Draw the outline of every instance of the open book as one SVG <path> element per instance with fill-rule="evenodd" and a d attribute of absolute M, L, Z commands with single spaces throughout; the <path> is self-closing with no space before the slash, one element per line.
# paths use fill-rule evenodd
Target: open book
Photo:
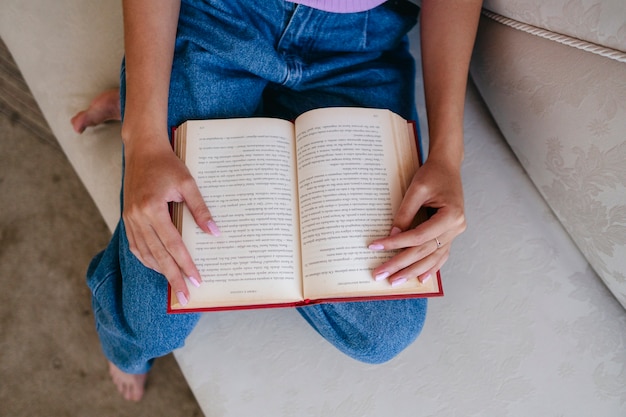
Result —
<path fill-rule="evenodd" d="M 396 253 L 391 251 L 373 251 L 367 248 L 371 241 L 388 235 L 394 215 L 419 163 L 415 124 L 387 110 L 356 108 L 326 108 L 309 111 L 292 122 L 269 118 L 253 118 L 188 121 L 175 130 L 174 145 L 176 153 L 186 163 L 222 233 L 219 237 L 205 233 L 196 225 L 185 204 L 174 204 L 172 218 L 200 272 L 203 284 L 198 288 L 191 286 L 189 303 L 183 308 L 170 289 L 168 311 L 177 312 L 305 305 L 309 303 L 433 296 L 442 294 L 440 276 L 423 284 L 414 279 L 394 288 L 387 280 L 375 282 L 371 271 Z"/>

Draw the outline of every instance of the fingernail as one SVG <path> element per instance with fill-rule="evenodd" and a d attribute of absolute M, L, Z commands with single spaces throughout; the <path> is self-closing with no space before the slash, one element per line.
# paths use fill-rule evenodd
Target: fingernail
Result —
<path fill-rule="evenodd" d="M 182 292 L 177 292 L 176 295 L 179 302 L 182 306 L 186 306 L 188 304 L 188 300 L 184 293 Z"/>
<path fill-rule="evenodd" d="M 385 271 L 378 274 L 374 276 L 375 281 L 380 281 L 385 279 L 389 277 L 390 275 L 390 273 Z"/>
<path fill-rule="evenodd" d="M 213 220 L 210 220 L 207 224 L 207 226 L 209 229 L 212 235 L 216 236 L 220 236 L 221 235 L 221 231 Z"/>
<path fill-rule="evenodd" d="M 200 287 L 200 281 L 194 277 L 188 277 L 189 281 L 197 288 Z"/>
<path fill-rule="evenodd" d="M 385 247 L 381 244 L 371 244 L 367 247 L 371 250 L 383 250 L 384 248 Z"/>
<path fill-rule="evenodd" d="M 391 230 L 389 236 L 394 236 L 402 232 L 403 231 L 399 228 L 394 226 Z"/>
<path fill-rule="evenodd" d="M 407 280 L 407 278 L 400 278 L 391 282 L 391 286 L 394 287 L 398 286 L 405 283 Z"/>
<path fill-rule="evenodd" d="M 426 275 L 422 277 L 421 277 L 419 281 L 422 283 L 424 283 L 428 282 L 431 278 L 431 274 L 430 273 Z"/>

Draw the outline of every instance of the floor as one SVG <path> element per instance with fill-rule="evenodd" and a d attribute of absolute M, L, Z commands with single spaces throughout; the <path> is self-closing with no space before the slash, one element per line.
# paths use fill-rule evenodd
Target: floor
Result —
<path fill-rule="evenodd" d="M 53 417 L 70 416 L 134 416 L 203 416 L 175 360 L 171 355 L 157 361 L 149 380 L 146 396 L 140 404 L 130 404 L 120 398 L 108 376 L 106 362 L 100 351 L 90 306 L 90 294 L 84 282 L 85 271 L 92 256 L 107 244 L 109 232 L 93 203 L 69 164 L 38 110 L 10 56 L 0 40 L 0 191 L 2 206 L 0 213 L 0 346 L 0 417 L 41 416 Z"/>

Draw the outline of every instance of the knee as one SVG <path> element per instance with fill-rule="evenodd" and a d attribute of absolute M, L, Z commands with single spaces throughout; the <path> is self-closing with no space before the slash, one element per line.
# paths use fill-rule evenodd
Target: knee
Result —
<path fill-rule="evenodd" d="M 385 363 L 393 359 L 403 350 L 408 346 L 408 344 L 399 348 L 399 346 L 395 344 L 390 346 L 390 345 L 383 343 L 379 343 L 368 346 L 349 346 L 343 350 L 346 355 L 361 362 L 368 364 L 377 365 Z"/>
<path fill-rule="evenodd" d="M 133 314 L 132 317 L 126 316 L 126 324 L 128 328 L 126 335 L 131 343 L 135 345 L 141 350 L 145 352 L 149 352 L 151 357 L 159 357 L 167 354 L 183 346 L 187 337 L 195 327 L 200 317 L 199 313 L 179 314 L 170 314 L 144 310 L 143 314 Z"/>
<path fill-rule="evenodd" d="M 359 361 L 370 364 L 382 364 L 392 359 L 414 342 L 421 332 L 426 314 L 426 300 L 420 299 L 374 302 L 366 302 L 331 304 L 308 307 L 300 311 L 307 321 L 325 338 L 345 354 Z"/>
<path fill-rule="evenodd" d="M 422 322 L 418 322 L 414 320 L 410 320 L 399 323 L 390 324 L 383 329 L 374 332 L 370 331 L 352 336 L 344 345 L 342 350 L 349 356 L 361 362 L 369 364 L 382 364 L 391 360 L 397 356 L 414 342 L 421 332 L 422 326 Z"/>

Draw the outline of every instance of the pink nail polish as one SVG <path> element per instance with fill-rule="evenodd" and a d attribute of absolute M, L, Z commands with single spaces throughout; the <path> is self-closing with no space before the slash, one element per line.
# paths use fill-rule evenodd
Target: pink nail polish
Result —
<path fill-rule="evenodd" d="M 207 224 L 207 226 L 212 234 L 215 236 L 219 236 L 221 235 L 221 231 L 213 220 L 210 220 Z"/>
<path fill-rule="evenodd" d="M 189 281 L 197 288 L 200 287 L 200 281 L 194 277 L 188 277 Z"/>
<path fill-rule="evenodd" d="M 182 292 L 177 292 L 176 295 L 178 300 L 182 306 L 186 306 L 188 304 L 188 300 L 184 293 Z"/>
<path fill-rule="evenodd" d="M 426 275 L 422 277 L 421 276 L 420 282 L 423 283 L 427 283 L 431 278 L 431 274 L 428 274 Z"/>
<path fill-rule="evenodd" d="M 392 288 L 393 287 L 395 287 L 399 285 L 403 284 L 408 280 L 405 278 L 400 278 L 395 280 L 391 283 Z"/>
<path fill-rule="evenodd" d="M 383 250 L 384 248 L 385 247 L 381 244 L 371 244 L 367 247 L 371 250 Z"/>
<path fill-rule="evenodd" d="M 374 276 L 375 281 L 380 281 L 385 279 L 389 277 L 390 275 L 390 273 L 385 271 L 378 274 Z"/>
<path fill-rule="evenodd" d="M 394 226 L 391 230 L 389 236 L 394 236 L 402 232 L 403 231 L 399 228 Z"/>

